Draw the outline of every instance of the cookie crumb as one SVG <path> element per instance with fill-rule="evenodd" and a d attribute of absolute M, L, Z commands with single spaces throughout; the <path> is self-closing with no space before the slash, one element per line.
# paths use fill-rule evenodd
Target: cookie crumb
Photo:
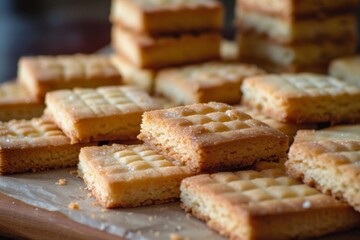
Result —
<path fill-rule="evenodd" d="M 94 206 L 99 206 L 100 205 L 99 202 L 96 201 L 92 203 L 92 206 L 96 207 Z"/>
<path fill-rule="evenodd" d="M 77 169 L 73 170 L 75 169 L 69 171 L 71 172 L 68 172 L 72 175 L 78 175 L 78 170 Z"/>
<path fill-rule="evenodd" d="M 92 193 L 88 193 L 87 196 L 87 198 L 91 198 L 92 197 Z"/>
<path fill-rule="evenodd" d="M 181 240 L 181 238 L 179 234 L 175 233 L 171 233 L 170 236 L 170 240 Z"/>
<path fill-rule="evenodd" d="M 72 202 L 68 204 L 68 208 L 72 210 L 79 210 L 80 208 L 78 204 L 79 203 L 73 202 Z"/>
<path fill-rule="evenodd" d="M 62 186 L 67 184 L 67 180 L 63 178 L 59 179 L 56 183 L 56 185 L 61 185 Z"/>

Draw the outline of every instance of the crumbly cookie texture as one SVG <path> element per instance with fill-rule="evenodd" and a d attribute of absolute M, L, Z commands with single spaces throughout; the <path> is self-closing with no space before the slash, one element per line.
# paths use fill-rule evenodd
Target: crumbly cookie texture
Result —
<path fill-rule="evenodd" d="M 356 122 L 360 120 L 360 87 L 350 83 L 329 76 L 305 73 L 303 74 L 295 74 L 265 75 L 252 77 L 245 79 L 242 86 L 243 96 L 243 104 L 260 111 L 264 114 L 277 120 L 282 122 L 305 123 L 330 122 Z"/>
<path fill-rule="evenodd" d="M 144 91 L 136 87 L 128 86 L 114 86 L 110 87 L 102 87 L 95 89 L 85 89 L 79 88 L 71 90 L 60 90 L 49 93 L 46 97 L 47 113 L 73 142 L 88 142 L 117 140 L 126 140 L 135 139 L 140 130 L 141 117 L 143 112 L 161 108 L 157 101 L 152 98 Z"/>
<path fill-rule="evenodd" d="M 176 160 L 184 163 L 196 172 L 218 171 L 222 169 L 231 169 L 238 168 L 250 165 L 259 160 L 276 161 L 285 157 L 288 146 L 288 137 L 279 131 L 226 104 L 217 103 L 196 104 L 162 110 L 144 112 L 141 128 L 141 134 L 137 137 L 153 147 L 160 150 L 164 154 Z"/>
<path fill-rule="evenodd" d="M 80 161 L 78 166 L 80 175 L 84 180 L 88 188 L 102 205 L 107 208 L 124 207 L 134 207 L 176 201 L 179 197 L 179 188 L 181 180 L 194 174 L 184 165 L 168 159 L 159 153 L 144 145 L 121 145 L 115 144 L 111 146 L 94 147 L 82 148 L 80 155 Z"/>
<path fill-rule="evenodd" d="M 356 227 L 360 221 L 360 215 L 348 205 L 318 191 L 311 187 L 285 175 L 282 168 L 259 171 L 241 171 L 199 175 L 185 179 L 180 186 L 181 194 L 182 208 L 206 222 L 209 227 L 232 239 L 284 239 L 317 237 L 323 235 Z"/>
<path fill-rule="evenodd" d="M 25 120 L 14 120 L 7 122 L 0 122 L 0 175 L 28 172 L 36 172 L 51 169 L 63 168 L 67 167 L 76 166 L 78 162 L 78 155 L 82 146 L 86 146 L 90 144 L 79 144 L 71 145 L 70 140 L 53 122 L 45 118 L 37 118 L 39 119 Z"/>
<path fill-rule="evenodd" d="M 292 176 L 296 178 L 301 179 L 307 184 L 314 185 L 320 190 L 325 193 L 329 193 L 336 197 L 344 200 L 360 212 L 360 125 L 341 125 L 315 131 L 302 130 L 298 133 L 293 144 L 290 149 L 289 154 L 289 159 L 286 163 L 287 172 Z"/>

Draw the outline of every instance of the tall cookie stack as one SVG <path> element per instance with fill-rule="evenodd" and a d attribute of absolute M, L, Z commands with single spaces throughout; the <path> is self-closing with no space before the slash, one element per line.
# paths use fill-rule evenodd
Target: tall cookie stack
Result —
<path fill-rule="evenodd" d="M 358 0 L 341 0 L 323 1 L 305 0 L 301 1 L 287 0 L 237 0 L 237 25 L 240 30 L 238 34 L 239 56 L 244 61 L 255 63 L 269 71 L 276 72 L 300 72 L 304 71 L 317 72 L 326 72 L 329 63 L 332 59 L 355 53 L 356 45 L 356 18 L 352 11 L 358 5 Z"/>
<path fill-rule="evenodd" d="M 223 7 L 220 3 L 214 0 L 113 0 L 111 15 L 111 20 L 113 24 L 112 35 L 112 45 L 117 55 L 115 59 L 118 66 L 128 83 L 139 85 L 151 92 L 155 69 L 171 66 L 211 60 L 220 58 L 220 48 L 221 36 L 220 31 L 222 27 Z"/>

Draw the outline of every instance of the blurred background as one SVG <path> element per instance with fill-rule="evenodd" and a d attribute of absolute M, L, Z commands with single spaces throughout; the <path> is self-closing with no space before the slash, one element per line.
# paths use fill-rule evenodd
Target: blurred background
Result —
<path fill-rule="evenodd" d="M 0 0 L 0 82 L 16 78 L 17 62 L 20 56 L 27 55 L 70 54 L 79 52 L 84 53 L 91 53 L 100 49 L 110 43 L 110 30 L 109 15 L 111 0 Z M 233 14 L 234 0 L 223 0 L 227 7 L 229 14 Z M 230 38 L 232 33 L 230 27 L 225 34 Z M 228 15 L 227 24 L 230 26 L 232 16 Z"/>
<path fill-rule="evenodd" d="M 111 0 L 0 0 L 0 82 L 16 78 L 17 62 L 20 57 L 24 55 L 37 55 L 41 54 L 46 55 L 81 53 L 92 53 L 106 46 L 110 43 L 110 30 L 109 15 Z M 224 31 L 224 36 L 229 39 L 233 38 L 234 32 L 232 25 L 234 13 L 235 0 L 221 0 L 225 6 L 226 10 L 226 27 Z"/>

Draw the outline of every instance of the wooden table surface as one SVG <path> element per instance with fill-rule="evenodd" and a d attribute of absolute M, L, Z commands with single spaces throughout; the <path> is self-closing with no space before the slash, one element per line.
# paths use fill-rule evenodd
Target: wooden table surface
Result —
<path fill-rule="evenodd" d="M 32 239 L 47 240 L 51 238 L 51 240 L 62 240 L 66 239 L 83 240 L 97 240 L 101 239 L 114 240 L 124 239 L 99 230 L 80 224 L 57 212 L 52 212 L 29 205 L 0 193 L 0 235 L 12 238 L 23 239 Z"/>

